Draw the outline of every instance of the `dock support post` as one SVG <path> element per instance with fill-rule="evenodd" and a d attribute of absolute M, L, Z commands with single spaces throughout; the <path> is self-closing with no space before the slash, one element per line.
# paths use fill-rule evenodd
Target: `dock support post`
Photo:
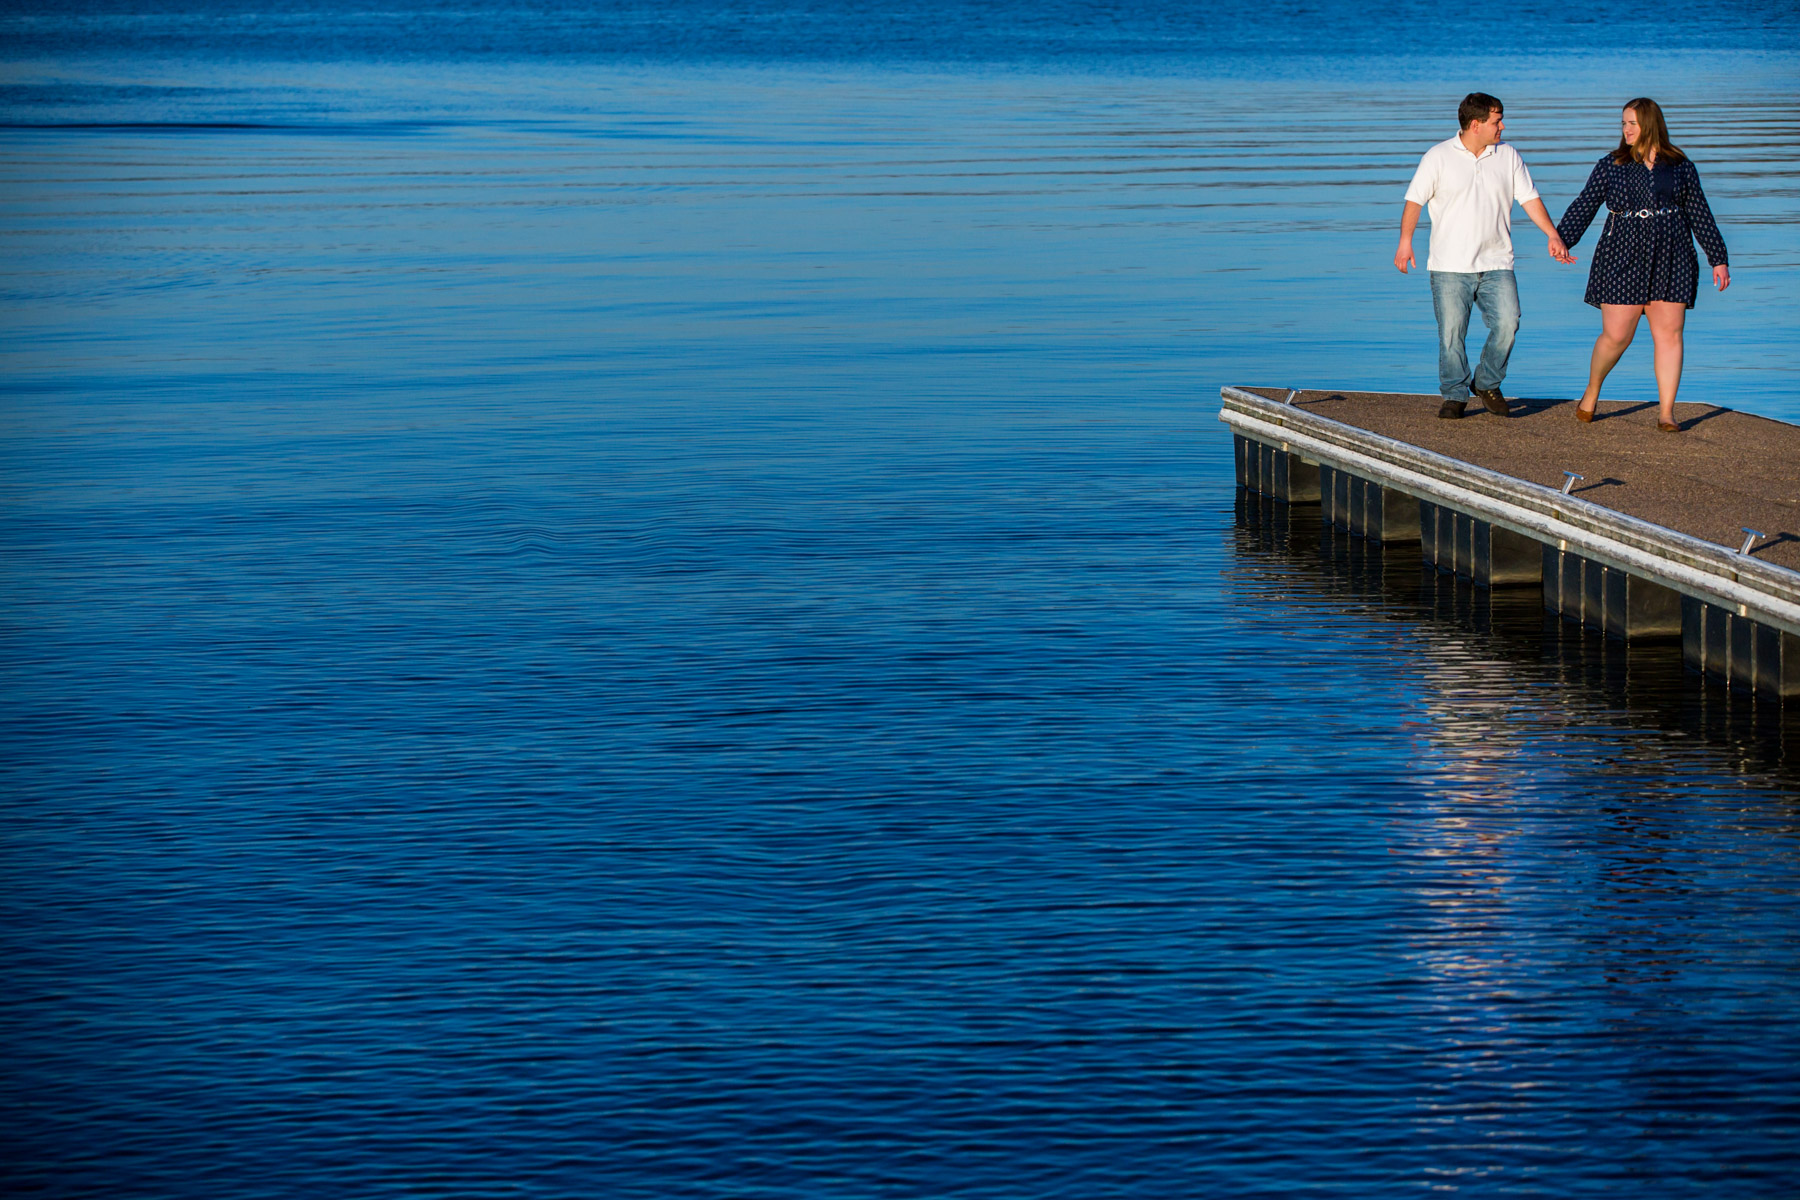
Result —
<path fill-rule="evenodd" d="M 1281 447 L 1234 434 L 1238 485 L 1288 503 L 1315 503 L 1320 501 L 1320 467 Z"/>
<path fill-rule="evenodd" d="M 1605 632 L 1624 641 L 1650 638 L 1673 640 L 1682 634 L 1681 595 L 1672 589 L 1618 570 L 1606 569 L 1604 578 L 1603 617 Z"/>
<path fill-rule="evenodd" d="M 1700 673 L 1772 699 L 1800 698 L 1800 636 L 1756 621 L 1731 610 L 1685 595 L 1679 598 L 1684 664 Z"/>
<path fill-rule="evenodd" d="M 1419 526 L 1423 560 L 1441 571 L 1454 574 L 1485 587 L 1538 584 L 1544 579 L 1543 543 L 1436 503 L 1419 501 Z"/>
<path fill-rule="evenodd" d="M 1415 541 L 1420 537 L 1420 502 L 1413 496 L 1357 476 L 1340 468 L 1321 464 L 1319 471 L 1322 518 L 1361 537 L 1384 543 Z"/>
<path fill-rule="evenodd" d="M 1545 609 L 1616 638 L 1628 641 L 1673 640 L 1684 636 L 1683 597 L 1675 590 L 1548 544 L 1542 550 L 1541 563 Z"/>

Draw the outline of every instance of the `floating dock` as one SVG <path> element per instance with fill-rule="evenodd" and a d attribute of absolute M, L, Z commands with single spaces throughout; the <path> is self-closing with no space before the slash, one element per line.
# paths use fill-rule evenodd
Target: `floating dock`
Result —
<path fill-rule="evenodd" d="M 1289 504 L 1319 504 L 1326 521 L 1377 543 L 1418 543 L 1424 562 L 1485 587 L 1541 586 L 1544 608 L 1603 634 L 1629 641 L 1679 641 L 1688 668 L 1774 700 L 1800 696 L 1800 427 L 1711 406 L 1677 405 L 1681 435 L 1658 432 L 1655 404 L 1602 403 L 1596 421 L 1579 424 L 1570 400 L 1514 400 L 1509 417 L 1491 415 L 1475 400 L 1463 420 L 1439 420 L 1437 395 L 1223 387 L 1221 419 L 1233 430 L 1238 485 Z"/>

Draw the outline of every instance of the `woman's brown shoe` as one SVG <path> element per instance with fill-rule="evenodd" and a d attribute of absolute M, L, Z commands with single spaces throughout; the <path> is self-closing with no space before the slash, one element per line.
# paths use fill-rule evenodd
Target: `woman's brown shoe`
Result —
<path fill-rule="evenodd" d="M 1682 427 L 1676 423 L 1666 422 L 1659 419 L 1658 424 L 1658 428 L 1661 432 L 1670 433 L 1682 432 Z"/>
<path fill-rule="evenodd" d="M 1577 420 L 1582 423 L 1591 423 L 1596 415 L 1597 405 L 1596 399 L 1594 409 L 1585 408 L 1582 402 L 1578 402 L 1577 409 L 1575 415 Z"/>

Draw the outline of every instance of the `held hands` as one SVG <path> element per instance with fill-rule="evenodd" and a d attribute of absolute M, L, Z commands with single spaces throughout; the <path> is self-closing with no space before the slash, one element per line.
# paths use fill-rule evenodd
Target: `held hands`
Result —
<path fill-rule="evenodd" d="M 1553 259 L 1562 263 L 1572 263 L 1578 260 L 1569 251 L 1556 226 L 1550 219 L 1548 212 L 1541 198 L 1535 196 L 1521 205 L 1526 213 L 1537 227 L 1546 235 L 1548 252 Z"/>
<path fill-rule="evenodd" d="M 1723 291 L 1730 285 L 1730 272 L 1727 264 L 1720 264 L 1711 268 L 1716 290 Z"/>
<path fill-rule="evenodd" d="M 1408 273 L 1410 267 L 1416 265 L 1414 253 L 1410 239 L 1403 239 L 1400 243 L 1394 259 L 1395 266 L 1402 273 Z"/>

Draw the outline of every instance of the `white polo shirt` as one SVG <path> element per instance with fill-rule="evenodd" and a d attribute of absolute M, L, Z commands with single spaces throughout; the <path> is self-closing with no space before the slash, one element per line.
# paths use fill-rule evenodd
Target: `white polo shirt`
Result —
<path fill-rule="evenodd" d="M 1427 206 L 1430 216 L 1428 271 L 1470 273 L 1514 268 L 1510 225 L 1512 204 L 1528 202 L 1539 195 L 1518 153 L 1505 141 L 1488 147 L 1478 157 L 1467 150 L 1456 136 L 1426 151 L 1405 194 L 1405 200 Z"/>

